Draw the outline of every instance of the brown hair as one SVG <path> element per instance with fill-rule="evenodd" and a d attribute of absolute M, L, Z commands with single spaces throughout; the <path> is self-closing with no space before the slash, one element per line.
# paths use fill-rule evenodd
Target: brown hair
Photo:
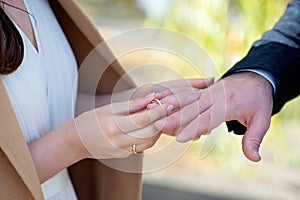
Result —
<path fill-rule="evenodd" d="M 20 65 L 23 59 L 24 53 L 24 46 L 21 35 L 17 29 L 14 24 L 9 18 L 1 7 L 0 8 L 0 74 L 9 74 L 15 71 Z"/>

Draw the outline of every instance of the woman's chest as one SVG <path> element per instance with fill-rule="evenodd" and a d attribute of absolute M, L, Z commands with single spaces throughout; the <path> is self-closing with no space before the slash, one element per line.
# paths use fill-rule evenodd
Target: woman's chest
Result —
<path fill-rule="evenodd" d="M 20 125 L 27 142 L 34 140 L 43 135 L 64 122 L 73 118 L 74 114 L 74 100 L 76 96 L 76 83 L 77 65 L 71 49 L 66 39 L 49 6 L 47 1 L 42 0 L 34 3 L 33 1 L 25 1 L 28 10 L 31 14 L 31 21 L 33 26 L 38 49 L 35 47 L 25 33 L 18 27 L 24 43 L 24 57 L 21 65 L 15 73 L 1 77 L 3 81 Z"/>

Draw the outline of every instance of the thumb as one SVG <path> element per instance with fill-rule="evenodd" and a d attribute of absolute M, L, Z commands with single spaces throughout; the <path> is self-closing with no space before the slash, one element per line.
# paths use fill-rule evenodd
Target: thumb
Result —
<path fill-rule="evenodd" d="M 245 156 L 250 160 L 254 162 L 257 162 L 261 160 L 261 157 L 259 153 L 259 148 L 262 141 L 269 127 L 270 123 L 270 117 L 264 117 L 258 116 L 253 118 L 252 118 L 247 128 L 247 130 L 242 140 L 242 148 Z"/>

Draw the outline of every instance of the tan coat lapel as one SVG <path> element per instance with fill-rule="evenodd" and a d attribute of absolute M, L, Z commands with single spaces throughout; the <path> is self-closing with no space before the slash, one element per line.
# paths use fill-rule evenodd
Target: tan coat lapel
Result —
<path fill-rule="evenodd" d="M 25 140 L 19 126 L 13 110 L 12 109 L 10 101 L 6 93 L 3 83 L 0 78 L 0 137 L 0 164 L 1 168 L 0 173 L 1 186 L 0 187 L 0 199 L 42 199 L 43 197 L 40 187 L 39 181 Z"/>

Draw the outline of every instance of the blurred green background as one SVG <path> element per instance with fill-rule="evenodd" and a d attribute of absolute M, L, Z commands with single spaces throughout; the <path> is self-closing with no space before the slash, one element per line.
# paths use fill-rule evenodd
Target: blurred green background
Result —
<path fill-rule="evenodd" d="M 271 126 L 261 146 L 262 161 L 258 163 L 251 163 L 245 159 L 241 150 L 241 136 L 236 136 L 228 133 L 224 124 L 216 131 L 221 134 L 216 145 L 208 155 L 200 159 L 199 154 L 206 138 L 202 137 L 199 141 L 193 143 L 186 153 L 169 167 L 144 175 L 145 184 L 144 199 L 193 199 L 192 196 L 179 196 L 187 191 L 195 195 L 195 199 L 199 199 L 203 195 L 202 199 L 299 199 L 300 195 L 300 141 L 299 137 L 300 127 L 300 99 L 298 98 L 288 103 L 279 114 L 273 117 Z M 109 38 L 124 31 L 141 27 L 161 27 L 180 32 L 189 37 L 203 47 L 215 64 L 218 72 L 217 78 L 245 55 L 253 42 L 259 38 L 263 32 L 271 28 L 283 13 L 289 0 L 184 0 L 180 1 L 170 0 L 77 0 L 98 27 L 105 38 Z M 119 60 L 129 69 L 150 59 L 146 54 L 138 54 L 128 57 Z M 177 62 L 170 64 L 184 77 L 193 76 L 193 68 L 181 67 Z M 160 192 L 173 191 L 183 191 L 175 196 L 162 197 L 151 190 L 150 185 L 154 187 L 163 188 Z M 150 72 L 140 76 L 151 78 L 154 74 Z M 167 138 L 162 138 L 162 146 Z"/>

